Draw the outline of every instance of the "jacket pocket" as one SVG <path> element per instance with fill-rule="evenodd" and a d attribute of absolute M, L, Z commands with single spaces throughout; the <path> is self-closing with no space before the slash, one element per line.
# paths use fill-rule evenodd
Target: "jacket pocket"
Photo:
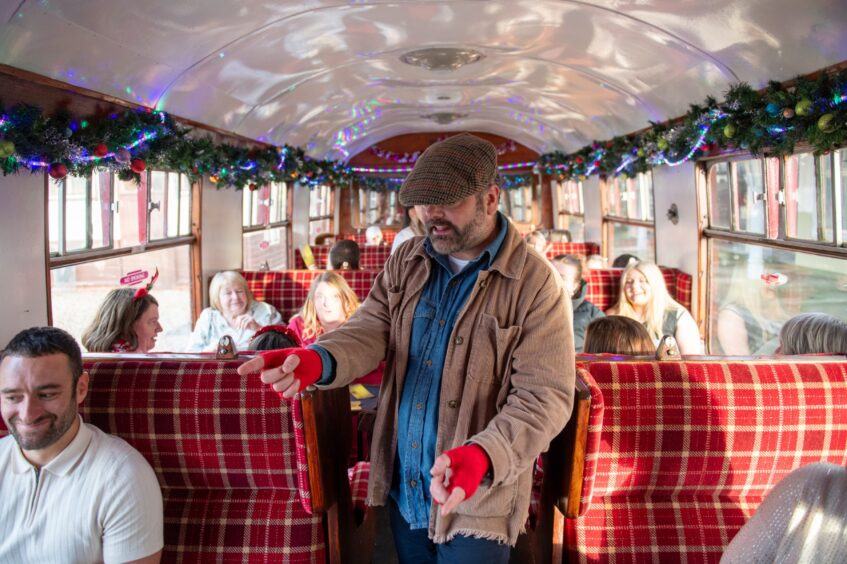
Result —
<path fill-rule="evenodd" d="M 520 335 L 521 330 L 519 326 L 500 327 L 497 318 L 481 312 L 472 340 L 473 345 L 468 366 L 468 377 L 481 383 L 508 382 L 508 373 L 511 369 L 512 356 Z"/>
<path fill-rule="evenodd" d="M 462 503 L 456 508 L 455 512 L 462 515 L 480 517 L 496 517 L 507 516 L 513 513 L 517 494 L 517 481 L 510 484 L 493 487 L 489 485 L 480 485 L 474 496 Z"/>

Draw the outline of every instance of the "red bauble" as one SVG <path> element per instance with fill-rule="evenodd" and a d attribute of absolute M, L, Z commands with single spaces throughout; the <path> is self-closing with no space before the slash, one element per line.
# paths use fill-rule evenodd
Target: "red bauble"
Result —
<path fill-rule="evenodd" d="M 94 156 L 101 158 L 106 156 L 108 153 L 108 148 L 105 143 L 100 143 L 94 148 L 93 152 Z"/>
<path fill-rule="evenodd" d="M 601 163 L 601 161 L 599 160 L 595 160 L 593 164 L 594 167 L 599 167 Z"/>
<path fill-rule="evenodd" d="M 50 177 L 58 180 L 66 177 L 68 173 L 68 169 L 66 165 L 60 162 L 58 163 L 54 163 L 49 166 L 48 173 Z"/>
<path fill-rule="evenodd" d="M 575 158 L 575 162 L 578 164 L 582 164 L 583 162 L 583 161 L 582 157 L 578 156 Z"/>
<path fill-rule="evenodd" d="M 255 191 L 259 188 L 258 187 L 255 183 L 250 183 L 249 186 L 249 190 L 251 191 Z"/>
<path fill-rule="evenodd" d="M 136 158 L 131 160 L 130 166 L 131 170 L 135 173 L 139 173 L 143 172 L 146 168 L 146 164 L 144 160 L 139 158 Z"/>

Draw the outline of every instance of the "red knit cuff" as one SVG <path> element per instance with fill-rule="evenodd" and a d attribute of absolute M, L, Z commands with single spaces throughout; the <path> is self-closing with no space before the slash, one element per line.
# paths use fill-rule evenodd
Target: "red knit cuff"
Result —
<path fill-rule="evenodd" d="M 450 484 L 447 489 L 451 493 L 457 487 L 462 487 L 465 492 L 465 499 L 471 498 L 475 493 L 490 465 L 486 452 L 479 445 L 471 444 L 452 449 L 444 453 L 451 459 L 451 473 Z"/>
<path fill-rule="evenodd" d="M 271 351 L 265 351 L 258 354 L 264 359 L 264 369 L 279 368 L 289 356 L 295 355 L 299 357 L 300 361 L 294 372 L 294 376 L 299 382 L 298 392 L 301 392 L 319 380 L 322 374 L 322 363 L 320 354 L 313 350 L 305 348 L 291 348 Z"/>

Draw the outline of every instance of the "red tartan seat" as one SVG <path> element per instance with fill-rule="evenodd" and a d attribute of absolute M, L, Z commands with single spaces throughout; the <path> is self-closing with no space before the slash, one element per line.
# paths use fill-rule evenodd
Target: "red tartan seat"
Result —
<path fill-rule="evenodd" d="M 594 269 L 586 271 L 584 276 L 588 283 L 588 289 L 587 300 L 604 311 L 611 307 L 617 302 L 620 285 L 620 279 L 624 269 L 609 268 L 611 269 Z M 692 287 L 693 279 L 690 275 L 674 268 L 660 267 L 664 276 L 666 285 L 670 295 L 690 312 L 692 303 Z"/>
<path fill-rule="evenodd" d="M 586 478 L 579 518 L 566 520 L 565 536 L 571 562 L 718 562 L 724 548 L 773 486 L 795 468 L 820 460 L 847 465 L 847 361 L 805 357 L 785 357 L 755 361 L 734 359 L 669 361 L 599 361 L 583 364 L 601 392 L 592 391 L 592 403 L 602 401 L 604 408 L 601 420 L 589 424 L 585 471 Z"/>
<path fill-rule="evenodd" d="M 390 255 L 391 246 L 362 246 L 360 249 L 360 261 L 359 265 L 362 270 L 371 270 L 378 271 L 382 270 Z M 317 268 L 325 268 L 331 246 L 311 246 L 311 248 Z M 307 269 L 300 250 L 295 248 L 295 269 Z"/>
<path fill-rule="evenodd" d="M 90 392 L 81 410 L 85 420 L 128 441 L 149 461 L 159 479 L 164 499 L 165 562 L 326 562 L 331 546 L 326 539 L 322 513 L 326 508 L 330 495 L 310 487 L 333 464 L 329 459 L 324 469 L 309 468 L 305 435 L 318 436 L 304 421 L 301 400 L 286 402 L 256 377 L 242 377 L 234 370 L 244 360 L 222 361 L 197 356 L 191 360 L 174 357 L 129 359 L 95 355 L 84 360 L 91 377 Z M 341 391 L 342 402 L 347 402 L 346 393 Z"/>
<path fill-rule="evenodd" d="M 305 300 L 312 281 L 325 271 L 317 270 L 287 270 L 283 271 L 243 271 L 242 273 L 256 299 L 270 304 L 277 308 L 286 322 L 299 311 Z M 362 302 L 366 298 L 379 271 L 371 270 L 359 270 L 357 271 L 334 271 L 343 276 Z"/>
<path fill-rule="evenodd" d="M 573 255 L 583 257 L 587 257 L 591 255 L 600 254 L 600 247 L 597 243 L 589 242 L 550 242 L 546 254 L 547 258 L 551 259 L 558 255 L 565 254 Z"/>
<path fill-rule="evenodd" d="M 340 237 L 341 239 L 354 240 L 360 245 L 366 245 L 366 236 L 364 230 L 359 233 L 351 234 L 347 234 Z M 386 229 L 382 229 L 383 239 L 389 247 L 393 244 L 393 241 L 398 231 Z"/>

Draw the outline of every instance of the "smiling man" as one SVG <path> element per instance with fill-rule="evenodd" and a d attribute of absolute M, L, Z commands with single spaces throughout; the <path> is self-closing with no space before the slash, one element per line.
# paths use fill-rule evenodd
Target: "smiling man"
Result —
<path fill-rule="evenodd" d="M 345 385 L 387 359 L 372 442 L 368 505 L 387 505 L 400 562 L 466 562 L 505 563 L 527 518 L 534 461 L 564 425 L 571 412 L 574 384 L 574 353 L 569 300 L 565 300 L 555 272 L 534 249 L 530 249 L 506 217 L 498 212 L 497 153 L 493 144 L 464 133 L 430 146 L 418 160 L 400 190 L 401 205 L 414 207 L 427 233 L 404 243 L 392 255 L 364 303 L 343 327 L 325 335 L 309 348 L 275 351 L 241 365 L 240 373 L 263 369 L 262 379 L 290 397 L 311 383 L 333 387 Z"/>
<path fill-rule="evenodd" d="M 88 389 L 88 374 L 83 372 L 80 348 L 69 334 L 55 327 L 29 328 L 15 336 L 0 354 L 0 406 L 3 420 L 11 434 L 0 441 L 0 562 L 159 562 L 163 545 L 163 518 L 161 493 L 154 473 L 142 456 L 125 442 L 81 421 L 77 406 L 85 399 Z"/>

